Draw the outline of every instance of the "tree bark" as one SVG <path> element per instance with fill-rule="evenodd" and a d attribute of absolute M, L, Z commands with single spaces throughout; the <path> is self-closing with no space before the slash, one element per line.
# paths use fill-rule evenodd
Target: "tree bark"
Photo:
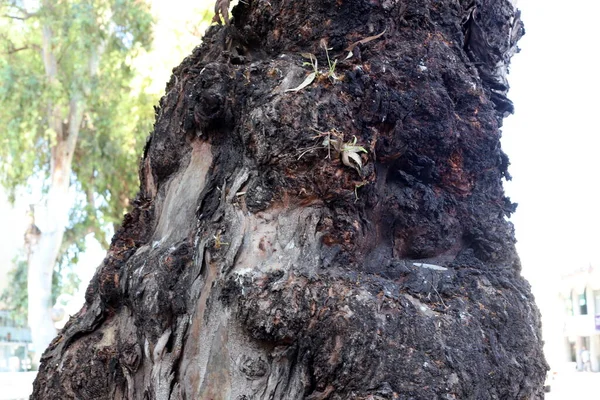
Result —
<path fill-rule="evenodd" d="M 518 14 L 508 0 L 398 2 L 393 0 L 243 1 L 234 11 L 232 25 L 210 28 L 201 46 L 176 69 L 157 110 L 155 129 L 146 145 L 140 167 L 141 190 L 88 289 L 84 307 L 68 323 L 45 352 L 32 399 L 532 399 L 543 398 L 542 387 L 547 366 L 542 353 L 539 314 L 527 283 L 521 276 L 512 225 L 506 219 L 515 208 L 501 190 L 508 163 L 499 143 L 502 117 L 513 108 L 507 97 L 506 69 L 523 30 Z M 313 83 L 293 92 L 313 69 L 302 67 L 302 52 L 315 54 L 321 67 Z M 347 60 L 348 46 L 361 40 Z M 354 169 L 342 159 L 354 159 Z"/>

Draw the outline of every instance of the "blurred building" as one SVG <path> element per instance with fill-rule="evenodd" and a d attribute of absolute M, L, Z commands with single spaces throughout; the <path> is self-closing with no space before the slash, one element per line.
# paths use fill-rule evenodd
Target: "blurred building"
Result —
<path fill-rule="evenodd" d="M 0 251 L 0 293 L 7 287 L 9 283 L 6 277 L 8 273 L 14 266 L 13 259 L 24 245 L 24 234 L 27 228 L 25 216 L 25 207 L 10 204 L 8 197 L 3 188 L 0 185 L 0 219 L 3 223 L 2 229 L 0 229 L 0 243 L 2 243 L 2 251 Z"/>
<path fill-rule="evenodd" d="M 563 277 L 560 287 L 560 295 L 564 306 L 563 311 L 565 315 L 563 332 L 564 340 L 564 361 L 576 363 L 578 370 L 590 370 L 596 372 L 600 372 L 600 269 L 591 266 L 581 270 L 573 272 Z M 587 360 L 589 355 L 589 363 L 585 365 Z"/>
<path fill-rule="evenodd" d="M 29 349 L 31 342 L 31 336 L 30 329 L 14 320 L 9 311 L 4 310 L 0 310 L 0 372 L 9 372 L 26 371 L 31 369 L 31 361 L 29 357 Z"/>
<path fill-rule="evenodd" d="M 19 321 L 14 319 L 10 311 L 6 309 L 6 305 L 0 303 L 0 372 L 28 370 L 31 366 L 28 355 L 29 346 L 31 342 L 31 335 L 25 321 Z M 23 245 L 24 215 L 23 209 L 10 204 L 4 190 L 0 186 L 0 218 L 4 224 L 3 229 L 0 229 L 0 242 L 3 246 L 0 252 L 0 294 L 11 284 L 7 278 L 10 270 L 14 268 L 14 258 L 18 251 Z"/>

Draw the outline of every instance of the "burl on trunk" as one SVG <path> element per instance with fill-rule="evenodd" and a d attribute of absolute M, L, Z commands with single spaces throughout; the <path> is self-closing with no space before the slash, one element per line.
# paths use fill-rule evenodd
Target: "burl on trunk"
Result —
<path fill-rule="evenodd" d="M 427 0 L 421 1 L 367 0 L 254 0 L 239 3 L 229 25 L 211 27 L 202 44 L 175 70 L 157 111 L 155 128 L 146 145 L 140 169 L 141 190 L 88 289 L 85 305 L 47 349 L 34 389 L 34 399 L 541 399 L 546 365 L 543 357 L 539 314 L 526 281 L 521 276 L 512 225 L 506 220 L 515 207 L 504 195 L 502 185 L 509 163 L 499 144 L 501 119 L 512 110 L 505 73 L 523 29 L 517 12 L 508 0 Z"/>

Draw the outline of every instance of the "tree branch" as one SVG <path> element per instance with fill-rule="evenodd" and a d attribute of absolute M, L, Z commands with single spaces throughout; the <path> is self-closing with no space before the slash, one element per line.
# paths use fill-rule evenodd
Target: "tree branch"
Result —
<path fill-rule="evenodd" d="M 23 21 L 30 17 L 26 16 L 28 17 L 22 17 L 6 14 L 4 14 L 3 17 L 7 18 L 20 20 Z"/>
<path fill-rule="evenodd" d="M 38 12 L 33 13 L 29 13 L 26 9 L 17 5 L 15 1 L 12 1 L 8 6 L 19 12 L 22 14 L 22 17 L 14 17 L 7 15 L 5 15 L 6 17 L 23 20 L 27 19 L 36 15 L 37 13 Z"/>
<path fill-rule="evenodd" d="M 25 46 L 18 48 L 14 48 L 10 50 L 3 54 L 5 54 L 9 55 L 20 51 L 29 49 L 31 47 L 27 46 Z"/>
<path fill-rule="evenodd" d="M 13 43 L 4 35 L 0 35 L 0 37 L 8 41 L 7 47 L 11 48 L 10 49 L 4 52 L 0 53 L 0 54 L 9 55 L 25 50 L 30 50 L 28 49 L 39 51 L 41 50 L 40 46 L 39 46 L 35 44 L 30 44 L 24 45 L 20 47 L 15 47 Z"/>

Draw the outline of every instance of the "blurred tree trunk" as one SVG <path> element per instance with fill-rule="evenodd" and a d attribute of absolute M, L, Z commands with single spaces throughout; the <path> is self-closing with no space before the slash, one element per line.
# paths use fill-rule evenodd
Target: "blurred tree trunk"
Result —
<path fill-rule="evenodd" d="M 48 128 L 54 138 L 50 156 L 50 179 L 45 206 L 35 209 L 35 219 L 42 228 L 35 240 L 27 239 L 28 254 L 28 323 L 31 329 L 33 346 L 38 359 L 57 333 L 51 316 L 52 300 L 52 276 L 68 221 L 72 201 L 69 193 L 73 156 L 84 112 L 84 106 L 80 96 L 72 95 L 66 116 L 60 105 L 49 102 L 47 109 Z M 54 37 L 50 26 L 42 26 L 42 52 L 46 77 L 49 85 L 58 85 L 58 70 L 57 57 L 53 49 Z"/>
<path fill-rule="evenodd" d="M 541 399 L 545 371 L 538 311 L 520 269 L 512 226 L 506 218 L 515 208 L 501 190 L 508 163 L 499 143 L 501 119 L 513 109 L 507 97 L 506 70 L 524 28 L 509 0 L 396 2 L 392 1 L 255 0 L 237 6 L 231 26 L 211 28 L 200 47 L 175 70 L 157 113 L 155 129 L 147 143 L 140 169 L 141 190 L 88 289 L 85 304 L 48 348 L 33 390 L 35 399 L 428 399 Z M 318 58 L 315 80 L 305 80 L 316 68 L 302 62 Z"/>
<path fill-rule="evenodd" d="M 136 141 L 136 128 L 147 132 L 138 121 L 138 105 L 147 103 L 143 85 L 136 84 L 140 93 L 129 93 L 123 89 L 132 87 L 132 60 L 151 43 L 150 29 L 153 20 L 145 1 L 84 0 L 44 0 L 31 2 L 0 0 L 0 46 L 3 50 L 0 59 L 0 75 L 3 79 L 0 97 L 0 125 L 4 127 L 0 149 L 0 184 L 8 189 L 11 199 L 20 187 L 44 185 L 43 200 L 32 209 L 31 224 L 26 234 L 28 270 L 28 318 L 31 329 L 34 348 L 38 359 L 56 335 L 51 315 L 53 289 L 61 290 L 61 278 L 52 282 L 57 258 L 61 258 L 63 275 L 71 268 L 84 244 L 86 235 L 93 232 L 99 241 L 104 240 L 106 224 L 115 218 L 122 219 L 126 198 L 134 196 L 131 189 L 138 185 L 135 173 L 119 167 L 135 156 L 130 145 Z M 119 106 L 124 105 L 129 109 L 121 111 Z M 89 204 L 81 197 L 87 195 Z"/>

